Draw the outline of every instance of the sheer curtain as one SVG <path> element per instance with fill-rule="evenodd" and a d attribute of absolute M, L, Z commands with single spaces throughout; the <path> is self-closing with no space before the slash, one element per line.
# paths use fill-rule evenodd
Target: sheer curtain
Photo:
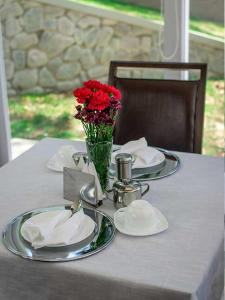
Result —
<path fill-rule="evenodd" d="M 2 39 L 1 22 L 0 24 L 0 167 L 6 163 L 11 159 L 11 147 L 10 140 L 11 142 L 10 125 L 8 108 L 7 91 L 6 85 L 5 68 L 4 64 L 3 47 Z"/>

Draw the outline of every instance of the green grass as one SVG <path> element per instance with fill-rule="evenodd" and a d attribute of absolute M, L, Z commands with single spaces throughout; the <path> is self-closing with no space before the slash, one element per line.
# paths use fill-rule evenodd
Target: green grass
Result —
<path fill-rule="evenodd" d="M 71 1 L 80 3 L 87 4 L 104 8 L 115 10 L 126 13 L 130 15 L 138 16 L 143 18 L 148 19 L 159 22 L 162 22 L 162 18 L 159 10 L 145 7 L 143 6 L 131 4 L 124 3 L 118 0 L 71 0 Z M 219 38 L 224 39 L 224 27 L 222 23 L 217 22 L 213 22 L 192 17 L 190 20 L 190 30 L 199 32 L 203 33 Z"/>
<path fill-rule="evenodd" d="M 204 130 L 203 149 L 205 154 L 211 155 L 215 155 L 222 156 L 224 147 L 224 80 L 221 78 L 210 78 L 207 82 L 207 90 L 205 112 L 205 123 Z"/>
<path fill-rule="evenodd" d="M 80 121 L 73 119 L 74 109 L 74 100 L 73 96 L 64 94 L 57 95 L 55 94 L 51 94 L 47 95 L 25 95 L 10 99 L 9 104 L 11 123 L 12 136 L 17 137 L 38 140 L 48 136 L 69 139 L 84 139 L 84 134 Z M 223 128 L 224 120 L 223 113 L 224 83 L 221 78 L 210 78 L 207 83 L 207 92 L 205 114 L 204 146 L 203 149 L 205 154 L 223 156 L 223 138 L 224 132 Z"/>
<path fill-rule="evenodd" d="M 73 118 L 74 106 L 73 108 L 74 101 L 72 97 L 61 95 L 49 94 L 51 95 L 42 95 L 38 96 L 30 95 L 21 96 L 16 99 L 11 99 L 9 102 L 12 136 L 16 137 L 32 139 L 41 139 L 48 136 L 72 139 L 81 139 L 83 136 L 83 132 L 79 122 Z"/>

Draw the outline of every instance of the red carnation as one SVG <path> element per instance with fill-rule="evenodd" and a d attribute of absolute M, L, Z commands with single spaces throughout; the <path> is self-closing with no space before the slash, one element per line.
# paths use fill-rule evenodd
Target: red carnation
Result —
<path fill-rule="evenodd" d="M 103 90 L 109 94 L 111 95 L 109 96 L 114 98 L 114 99 L 119 101 L 121 99 L 121 95 L 120 91 L 113 86 L 107 85 L 106 84 L 103 86 Z"/>
<path fill-rule="evenodd" d="M 110 102 L 110 98 L 108 94 L 100 90 L 96 92 L 95 92 L 90 100 L 90 101 L 87 108 L 91 110 L 99 110 L 99 111 L 103 110 L 109 106 Z"/>
<path fill-rule="evenodd" d="M 102 86 L 104 85 L 100 84 L 102 83 L 96 80 L 90 80 L 85 82 L 84 81 L 84 86 L 90 89 L 94 90 L 98 90 L 102 89 Z"/>
<path fill-rule="evenodd" d="M 83 88 L 79 88 L 75 89 L 73 93 L 74 95 L 77 99 L 78 103 L 84 104 L 82 103 L 84 103 L 88 100 L 89 100 L 92 95 L 92 91 L 89 88 L 85 87 L 81 87 Z"/>

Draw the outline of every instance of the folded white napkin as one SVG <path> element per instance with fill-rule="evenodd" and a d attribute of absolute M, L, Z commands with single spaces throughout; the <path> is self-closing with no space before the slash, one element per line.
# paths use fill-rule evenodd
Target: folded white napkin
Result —
<path fill-rule="evenodd" d="M 63 172 L 63 167 L 74 168 L 75 168 L 75 164 L 73 160 L 72 156 L 75 152 L 79 152 L 73 146 L 69 145 L 63 145 L 65 146 L 61 146 L 57 152 L 51 157 L 47 164 L 47 167 L 52 170 L 60 172 Z"/>
<path fill-rule="evenodd" d="M 88 164 L 90 165 L 84 163 L 83 159 L 80 159 L 78 165 L 76 166 L 74 161 L 73 160 L 72 155 L 77 152 L 79 151 L 73 147 L 69 145 L 65 145 L 65 146 L 60 147 L 57 153 L 53 155 L 53 157 L 48 161 L 47 166 L 49 169 L 60 172 L 63 172 L 63 168 L 66 167 L 73 169 L 93 175 L 94 175 L 95 179 L 96 197 L 101 200 L 103 199 L 103 193 L 99 180 L 94 164 L 92 162 Z"/>
<path fill-rule="evenodd" d="M 114 152 L 113 153 L 113 161 L 115 161 L 115 158 L 116 154 L 121 153 L 127 153 L 131 154 L 134 158 L 135 160 L 133 166 L 133 168 L 142 168 L 151 167 L 156 165 L 159 164 L 165 160 L 165 157 L 163 153 L 154 148 L 148 146 L 147 143 L 146 139 L 144 137 L 134 141 L 131 141 L 121 146 L 121 147 L 118 151 Z"/>
<path fill-rule="evenodd" d="M 88 216 L 84 214 L 82 208 L 81 210 L 72 215 L 72 213 L 70 210 L 60 211 L 52 211 L 41 213 L 30 218 L 22 225 L 21 229 L 21 233 L 24 239 L 31 243 L 33 248 L 37 249 L 46 246 L 50 247 L 63 246 L 72 244 L 77 243 L 88 237 L 94 230 L 95 226 L 95 222 Z"/>

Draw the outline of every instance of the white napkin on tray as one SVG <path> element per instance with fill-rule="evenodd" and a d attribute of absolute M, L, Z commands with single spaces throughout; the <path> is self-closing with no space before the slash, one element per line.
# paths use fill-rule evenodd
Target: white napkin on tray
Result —
<path fill-rule="evenodd" d="M 66 167 L 75 169 L 75 164 L 73 160 L 72 155 L 76 152 L 78 152 L 73 146 L 69 145 L 63 145 L 65 146 L 61 146 L 58 150 L 50 159 L 47 164 L 47 167 L 52 170 L 55 171 L 59 172 L 63 172 L 63 167 Z"/>
<path fill-rule="evenodd" d="M 66 167 L 73 169 L 93 175 L 94 175 L 95 179 L 95 181 L 96 195 L 97 199 L 103 199 L 103 193 L 97 173 L 94 165 L 91 161 L 88 166 L 88 164 L 84 164 L 84 162 L 81 158 L 80 160 L 77 166 L 76 166 L 74 161 L 73 160 L 72 155 L 79 151 L 70 145 L 65 145 L 60 147 L 56 153 L 50 159 L 47 164 L 47 167 L 52 170 L 59 172 L 63 172 L 63 168 Z"/>
<path fill-rule="evenodd" d="M 151 167 L 161 163 L 165 160 L 165 157 L 163 153 L 152 147 L 149 147 L 145 138 L 143 137 L 137 140 L 131 141 L 121 146 L 121 148 L 117 151 L 113 153 L 113 161 L 115 161 L 115 158 L 116 154 L 121 153 L 127 153 L 131 154 L 134 158 L 135 160 L 133 166 L 133 168 L 142 168 Z"/>
<path fill-rule="evenodd" d="M 50 247 L 63 246 L 72 244 L 77 243 L 88 237 L 94 230 L 95 226 L 95 222 L 88 216 L 84 214 L 82 209 L 72 215 L 71 210 L 57 211 L 50 211 L 38 214 L 25 221 L 21 228 L 21 233 L 24 239 L 31 243 L 33 248 L 37 249 L 46 246 Z"/>

